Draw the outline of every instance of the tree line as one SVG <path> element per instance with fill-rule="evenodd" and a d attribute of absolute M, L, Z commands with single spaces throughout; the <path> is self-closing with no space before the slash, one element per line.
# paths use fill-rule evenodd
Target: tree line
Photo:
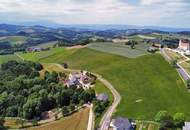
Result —
<path fill-rule="evenodd" d="M 64 73 L 50 72 L 46 71 L 43 78 L 40 77 L 39 71 L 43 69 L 43 66 L 39 63 L 32 62 L 26 61 L 24 62 L 10 61 L 1 65 L 0 74 L 1 75 L 0 80 L 0 117 L 18 117 L 31 120 L 32 119 L 39 119 L 42 112 L 50 110 L 54 108 L 61 108 L 69 106 L 71 109 L 73 105 L 74 106 L 79 105 L 93 101 L 95 97 L 95 91 L 92 89 L 85 90 L 81 88 L 77 89 L 77 87 L 73 86 L 69 88 L 65 86 L 60 82 L 62 77 L 62 79 L 66 77 Z"/>

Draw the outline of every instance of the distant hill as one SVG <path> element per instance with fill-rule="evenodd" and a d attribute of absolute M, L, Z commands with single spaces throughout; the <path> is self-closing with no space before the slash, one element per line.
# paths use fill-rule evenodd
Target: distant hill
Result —
<path fill-rule="evenodd" d="M 66 42 L 73 45 L 82 40 L 90 38 L 99 37 L 107 39 L 116 38 L 124 36 L 128 36 L 140 34 L 148 34 L 157 33 L 164 34 L 173 33 L 177 33 L 181 35 L 189 35 L 189 33 L 190 29 L 186 29 L 168 28 L 164 27 L 144 26 L 122 25 L 68 25 L 60 25 L 56 24 L 55 23 L 55 27 L 53 23 L 50 24 L 46 23 L 47 26 L 41 26 L 41 24 L 37 25 L 32 25 L 35 23 L 25 24 L 27 23 L 21 25 L 1 24 L 0 25 L 0 46 L 1 46 L 0 50 L 5 48 L 10 50 L 11 46 L 15 47 L 15 43 L 21 43 L 16 45 L 16 47 L 20 47 L 25 48 L 30 46 L 34 46 L 45 43 L 53 41 L 58 41 L 60 40 Z M 6 36 L 10 38 L 9 39 L 14 36 L 13 41 L 16 38 L 18 42 L 11 42 L 12 40 L 7 40 Z M 18 38 L 20 38 L 24 36 L 23 41 L 18 41 Z"/>

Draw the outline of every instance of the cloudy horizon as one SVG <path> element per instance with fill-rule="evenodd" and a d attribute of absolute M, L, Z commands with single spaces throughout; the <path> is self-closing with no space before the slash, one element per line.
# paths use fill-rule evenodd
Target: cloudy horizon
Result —
<path fill-rule="evenodd" d="M 186 0 L 29 0 L 31 1 L 25 0 L 9 0 L 3 1 L 5 0 L 0 0 L 0 23 L 16 23 L 45 21 L 60 24 L 114 24 L 131 25 L 135 25 L 152 26 L 150 25 L 159 26 L 177 27 L 186 28 L 190 28 L 190 1 Z"/>

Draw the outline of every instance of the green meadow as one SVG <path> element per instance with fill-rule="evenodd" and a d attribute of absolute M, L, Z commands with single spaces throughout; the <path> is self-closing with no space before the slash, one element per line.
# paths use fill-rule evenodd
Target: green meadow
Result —
<path fill-rule="evenodd" d="M 0 64 L 4 63 L 8 61 L 13 60 L 21 61 L 21 60 L 18 56 L 14 55 L 0 55 Z"/>
<path fill-rule="evenodd" d="M 54 62 L 59 63 L 67 63 L 70 68 L 87 70 L 101 74 L 104 78 L 111 82 L 117 90 L 122 96 L 122 100 L 117 109 L 114 116 L 124 116 L 135 119 L 141 119 L 152 120 L 157 112 L 161 110 L 166 110 L 173 114 L 177 112 L 181 112 L 185 113 L 187 120 L 190 120 L 190 113 L 189 109 L 190 105 L 190 94 L 187 90 L 183 82 L 179 76 L 176 70 L 169 65 L 160 54 L 152 54 L 141 56 L 137 58 L 132 58 L 132 59 L 120 56 L 107 53 L 100 52 L 92 49 L 85 48 L 83 49 L 78 49 L 68 50 L 64 49 L 60 51 L 57 51 L 53 54 L 44 58 L 39 58 L 39 62 L 50 63 Z M 26 54 L 22 54 L 23 57 L 27 58 Z M 28 58 L 31 60 L 34 58 Z"/>

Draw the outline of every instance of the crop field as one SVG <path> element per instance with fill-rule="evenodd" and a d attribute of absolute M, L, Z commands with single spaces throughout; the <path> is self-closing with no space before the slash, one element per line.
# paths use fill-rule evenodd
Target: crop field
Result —
<path fill-rule="evenodd" d="M 53 64 L 43 64 L 43 70 L 40 71 L 40 76 L 41 78 L 45 76 L 44 75 L 45 71 L 49 71 L 50 72 L 54 71 L 59 72 L 63 72 L 63 71 L 60 67 L 56 66 Z M 67 73 L 69 72 L 65 72 L 63 73 Z"/>
<path fill-rule="evenodd" d="M 183 82 L 179 76 L 176 70 L 167 62 L 164 59 L 160 54 L 155 54 L 147 55 L 136 58 L 128 59 L 130 58 L 123 57 L 116 55 L 101 52 L 86 48 L 82 48 L 84 49 L 79 49 L 70 51 L 70 50 L 60 52 L 45 58 L 41 59 L 40 62 L 47 63 L 57 62 L 58 63 L 67 63 L 69 66 L 69 68 L 79 69 L 83 69 L 98 73 L 102 75 L 106 79 L 111 82 L 122 96 L 122 100 L 117 109 L 114 116 L 125 116 L 129 118 L 138 119 L 144 119 L 153 120 L 156 113 L 161 110 L 166 110 L 173 114 L 177 112 L 181 112 L 185 113 L 187 120 L 190 120 L 190 113 L 189 109 L 190 105 L 189 103 L 190 99 L 190 94 L 187 90 Z"/>
<path fill-rule="evenodd" d="M 142 42 L 143 40 L 143 38 L 142 38 L 137 35 L 132 35 L 134 36 L 129 36 L 128 39 L 130 40 L 134 40 L 138 42 Z"/>
<path fill-rule="evenodd" d="M 49 47 L 53 47 L 53 45 L 57 43 L 57 41 L 53 41 L 51 42 L 43 43 L 39 45 L 35 46 L 38 47 L 45 48 Z"/>
<path fill-rule="evenodd" d="M 181 61 L 185 60 L 185 57 L 184 57 L 180 54 L 170 50 L 166 49 L 165 48 L 165 52 L 171 59 L 172 60 L 177 60 L 178 62 Z"/>
<path fill-rule="evenodd" d="M 152 37 L 160 39 L 165 36 L 167 35 L 164 35 L 156 33 L 151 33 L 153 34 L 147 34 L 144 36 Z"/>
<path fill-rule="evenodd" d="M 77 130 L 75 129 L 82 130 L 86 130 L 87 128 L 88 121 L 89 115 L 89 108 L 84 108 L 86 109 L 83 109 L 78 112 L 73 114 L 73 115 L 66 117 L 54 122 L 49 123 L 45 125 L 35 127 L 27 129 L 28 130 Z"/>
<path fill-rule="evenodd" d="M 155 39 L 155 37 L 144 35 L 137 35 L 141 38 L 146 39 Z"/>
<path fill-rule="evenodd" d="M 18 129 L 20 127 L 16 122 L 16 120 L 12 119 L 8 119 L 10 120 L 6 119 L 4 125 L 6 128 Z"/>
<path fill-rule="evenodd" d="M 1 64 L 8 61 L 13 60 L 21 61 L 21 60 L 18 56 L 14 55 L 0 55 L 0 64 Z"/>
<path fill-rule="evenodd" d="M 149 46 L 144 43 L 139 43 L 139 44 L 135 46 L 135 49 L 131 49 L 130 46 L 125 45 L 120 43 L 93 43 L 89 45 L 88 48 L 96 50 L 103 52 L 105 52 L 118 55 L 130 58 L 136 58 L 136 57 L 148 54 L 148 52 L 146 50 L 148 47 Z"/>
<path fill-rule="evenodd" d="M 190 76 L 190 62 L 186 61 L 188 62 L 184 62 L 180 64 L 186 71 Z"/>
<path fill-rule="evenodd" d="M 24 43 L 24 42 L 27 38 L 24 36 L 9 36 L 5 37 L 0 37 L 0 41 L 8 41 L 12 44 L 20 44 Z"/>

